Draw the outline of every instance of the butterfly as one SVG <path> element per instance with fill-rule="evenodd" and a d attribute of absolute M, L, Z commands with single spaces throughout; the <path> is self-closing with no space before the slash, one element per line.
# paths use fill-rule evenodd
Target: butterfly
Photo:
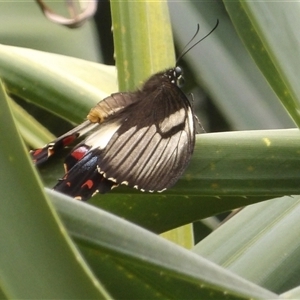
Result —
<path fill-rule="evenodd" d="M 38 165 L 42 163 L 61 149 L 69 145 L 81 136 L 86 135 L 85 139 L 76 146 L 65 159 L 65 174 L 53 188 L 58 191 L 80 200 L 86 201 L 96 193 L 105 193 L 121 184 L 144 191 L 152 192 L 156 191 L 160 192 L 174 185 L 187 168 L 194 150 L 197 120 L 190 102 L 179 86 L 182 79 L 182 69 L 177 66 L 152 75 L 140 89 L 134 92 L 121 92 L 112 94 L 98 103 L 89 113 L 86 121 L 42 148 L 31 151 L 32 160 Z"/>

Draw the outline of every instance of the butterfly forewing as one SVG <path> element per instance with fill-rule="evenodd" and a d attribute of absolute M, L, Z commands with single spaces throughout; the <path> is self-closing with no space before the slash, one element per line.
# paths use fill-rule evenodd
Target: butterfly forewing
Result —
<path fill-rule="evenodd" d="M 120 111 L 125 107 L 136 101 L 137 101 L 136 97 L 130 93 L 115 93 L 110 96 L 104 99 L 97 104 L 90 112 L 87 117 L 88 120 L 77 126 L 68 132 L 43 147 L 43 148 L 30 151 L 33 162 L 37 165 L 41 164 L 48 160 L 52 156 L 59 151 L 73 142 L 80 137 L 92 131 L 96 128 L 99 128 L 99 124 L 103 123 L 106 119 Z"/>
<path fill-rule="evenodd" d="M 113 119 L 122 120 L 121 125 L 111 138 L 106 147 L 98 152 L 98 164 L 105 177 L 120 184 L 126 184 L 131 187 L 135 187 L 142 190 L 151 191 L 159 191 L 167 188 L 174 184 L 181 175 L 185 169 L 193 151 L 195 131 L 194 126 L 193 117 L 188 99 L 177 86 L 166 80 L 161 84 L 154 88 L 139 92 L 142 99 L 126 108 L 109 121 L 114 123 Z M 90 144 L 89 138 L 84 143 Z"/>
<path fill-rule="evenodd" d="M 50 157 L 56 153 L 72 143 L 78 138 L 83 135 L 92 130 L 98 124 L 93 124 L 88 121 L 86 121 L 81 124 L 66 133 L 48 144 L 43 147 L 43 148 L 30 151 L 30 153 L 34 163 L 37 165 L 41 164 L 48 160 L 49 158 Z"/>

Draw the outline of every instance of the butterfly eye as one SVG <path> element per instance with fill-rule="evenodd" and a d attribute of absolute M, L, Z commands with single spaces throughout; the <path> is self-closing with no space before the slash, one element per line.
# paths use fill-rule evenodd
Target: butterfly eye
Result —
<path fill-rule="evenodd" d="M 177 66 L 177 67 L 174 68 L 173 73 L 174 78 L 177 86 L 180 88 L 184 85 L 184 79 L 182 75 L 183 73 L 181 68 Z"/>
<path fill-rule="evenodd" d="M 182 76 L 182 72 L 183 73 L 181 68 L 178 66 L 176 66 L 174 70 L 174 77 L 178 79 Z"/>

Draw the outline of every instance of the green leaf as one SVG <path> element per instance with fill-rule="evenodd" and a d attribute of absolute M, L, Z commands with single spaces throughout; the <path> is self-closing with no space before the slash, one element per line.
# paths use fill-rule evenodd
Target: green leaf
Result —
<path fill-rule="evenodd" d="M 25 153 L 25 147 L 21 140 L 15 125 L 5 96 L 3 87 L 0 88 L 0 133 L 3 142 L 0 151 L 0 159 L 1 163 L 0 180 L 1 201 L 0 220 L 0 235 L 1 239 L 0 262 L 0 283 L 2 292 L 9 299 L 57 298 L 64 299 L 92 298 L 105 299 L 108 295 L 102 286 L 96 282 L 92 274 L 68 237 L 56 214 L 44 195 L 31 163 Z M 69 279 L 72 273 L 72 280 Z"/>
<path fill-rule="evenodd" d="M 123 1 L 111 1 L 112 19 L 116 60 L 116 64 L 118 71 L 119 87 L 121 91 L 135 90 L 145 80 L 151 75 L 167 68 L 175 66 L 175 58 L 172 34 L 169 17 L 168 6 L 166 2 L 162 1 L 139 2 Z"/>
<path fill-rule="evenodd" d="M 69 121 L 76 122 L 82 122 L 91 108 L 98 102 L 110 93 L 116 91 L 115 72 L 115 67 L 102 65 L 74 58 L 22 48 L 0 45 L 0 75 L 11 94 L 18 96 L 57 114 Z"/>
<path fill-rule="evenodd" d="M 281 298 L 286 299 L 298 299 L 300 296 L 300 287 L 297 287 L 297 288 L 290 290 L 280 295 Z"/>
<path fill-rule="evenodd" d="M 299 127 L 300 123 L 299 112 L 300 106 L 299 95 L 299 91 L 297 79 L 299 75 L 299 60 L 294 58 L 298 56 L 299 42 L 295 37 L 298 33 L 296 24 L 299 23 L 298 18 L 300 11 L 298 5 L 287 5 L 283 2 L 274 3 L 265 2 L 238 1 L 240 4 L 229 1 L 223 1 L 239 34 L 256 63 L 294 121 Z M 283 13 L 287 18 L 282 17 Z"/>
<path fill-rule="evenodd" d="M 200 26 L 199 39 L 213 28 L 218 18 L 220 23 L 217 29 L 208 37 L 186 54 L 184 58 L 188 64 L 185 73 L 187 83 L 196 81 L 198 90 L 195 91 L 195 106 L 201 106 L 203 96 L 199 92 L 199 87 L 203 88 L 210 98 L 206 101 L 212 102 L 233 130 L 271 129 L 296 127 L 281 104 L 278 98 L 256 65 L 239 38 L 224 8 L 221 1 L 173 1 L 169 3 L 178 50 L 182 50 L 195 31 L 197 22 Z M 211 111 L 203 112 L 204 105 L 197 113 L 200 120 L 205 125 L 206 118 L 214 120 L 214 116 Z M 239 2 L 231 1 L 231 6 L 238 8 Z M 209 123 L 205 128 L 209 131 Z M 249 38 L 248 34 L 245 38 Z"/>
<path fill-rule="evenodd" d="M 109 211 L 110 211 L 157 232 L 163 231 L 225 211 L 282 195 L 299 193 L 299 171 L 300 165 L 299 140 L 300 136 L 297 129 L 289 130 L 259 131 L 220 133 L 200 135 L 197 140 L 196 149 L 190 165 L 186 173 L 173 188 L 160 194 L 156 193 L 152 194 L 137 192 L 127 188 L 118 188 L 108 195 L 96 195 L 90 202 Z"/>
<path fill-rule="evenodd" d="M 108 291 L 114 298 L 135 299 L 227 299 L 277 299 L 276 295 L 222 269 L 216 265 L 202 258 L 192 254 L 188 251 L 124 220 L 58 193 L 51 191 L 49 194 L 54 204 L 60 213 L 67 228 L 100 281 L 106 286 Z"/>
<path fill-rule="evenodd" d="M 281 293 L 295 287 L 300 285 L 300 275 L 299 277 L 300 265 L 299 261 L 300 249 L 299 233 L 300 223 L 299 219 L 300 211 L 300 196 L 284 197 L 251 206 L 245 208 L 199 243 L 193 251 L 201 255 L 248 280 L 257 284 L 276 293 Z"/>
<path fill-rule="evenodd" d="M 49 142 L 49 140 L 54 140 L 55 136 L 52 134 L 44 127 L 38 122 L 20 106 L 11 99 L 10 105 L 18 127 L 22 136 L 26 142 L 32 146 L 32 147 L 37 148 L 41 147 Z"/>

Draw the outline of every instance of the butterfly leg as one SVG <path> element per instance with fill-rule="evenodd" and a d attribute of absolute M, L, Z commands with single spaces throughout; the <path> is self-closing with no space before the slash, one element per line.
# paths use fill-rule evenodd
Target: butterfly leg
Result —
<path fill-rule="evenodd" d="M 196 132 L 197 134 L 201 133 L 205 133 L 205 129 L 204 128 L 200 122 L 199 117 L 198 119 L 197 115 L 193 114 L 194 121 L 196 125 Z M 190 93 L 189 95 L 191 98 L 190 103 L 191 101 L 191 105 L 192 107 L 194 112 L 194 97 L 193 93 Z"/>

